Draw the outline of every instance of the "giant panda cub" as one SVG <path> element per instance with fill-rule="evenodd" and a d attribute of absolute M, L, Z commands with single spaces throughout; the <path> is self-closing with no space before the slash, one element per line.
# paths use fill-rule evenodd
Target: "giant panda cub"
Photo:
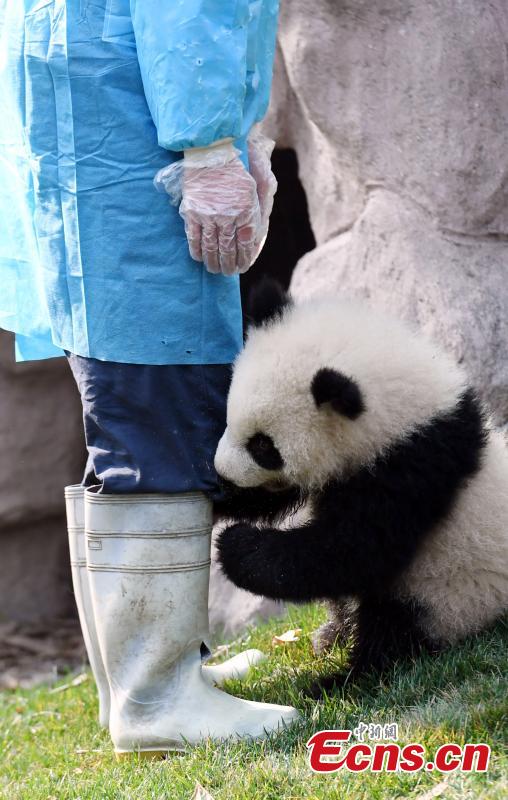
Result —
<path fill-rule="evenodd" d="M 299 602 L 327 599 L 330 619 L 318 633 L 318 646 L 327 647 L 337 638 L 353 638 L 350 672 L 382 669 L 398 658 L 426 649 L 437 650 L 489 625 L 508 608 L 508 450 L 501 434 L 489 428 L 485 413 L 462 372 L 451 359 L 402 324 L 349 301 L 326 299 L 295 305 L 274 283 L 260 288 L 251 312 L 253 322 L 244 349 L 235 362 L 227 409 L 227 426 L 214 457 L 217 471 L 230 491 L 218 512 L 237 520 L 218 536 L 218 558 L 226 575 L 240 588 L 273 598 Z M 307 521 L 288 530 L 277 527 L 286 514 L 306 502 Z"/>

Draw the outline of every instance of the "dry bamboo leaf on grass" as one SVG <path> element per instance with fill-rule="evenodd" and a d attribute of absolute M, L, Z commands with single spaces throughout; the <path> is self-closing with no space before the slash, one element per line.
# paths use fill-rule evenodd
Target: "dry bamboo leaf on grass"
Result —
<path fill-rule="evenodd" d="M 213 798 L 207 790 L 200 784 L 196 781 L 194 792 L 192 796 L 191 800 L 213 800 Z"/>
<path fill-rule="evenodd" d="M 69 683 L 61 685 L 61 686 L 51 689 L 49 693 L 54 694 L 62 692 L 80 685 L 88 679 L 88 675 L 85 673 L 81 673 Z"/>
<path fill-rule="evenodd" d="M 435 785 L 429 790 L 422 794 L 416 796 L 415 800 L 433 800 L 433 798 L 440 797 L 443 793 L 448 787 L 449 783 L 445 780 Z"/>
<path fill-rule="evenodd" d="M 273 636 L 272 641 L 272 645 L 277 646 L 291 644 L 299 641 L 302 629 L 291 629 L 281 634 Z"/>

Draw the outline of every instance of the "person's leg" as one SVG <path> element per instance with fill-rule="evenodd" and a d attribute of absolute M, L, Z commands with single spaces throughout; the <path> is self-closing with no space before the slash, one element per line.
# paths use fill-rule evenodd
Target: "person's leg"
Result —
<path fill-rule="evenodd" d="M 82 397 L 87 446 L 90 455 L 86 483 L 96 485 L 87 500 L 89 577 L 94 597 L 99 640 L 111 685 L 128 691 L 153 692 L 159 697 L 160 722 L 169 748 L 180 734 L 193 741 L 204 735 L 260 734 L 262 729 L 276 727 L 282 719 L 292 719 L 293 710 L 266 706 L 247 708 L 225 695 L 196 698 L 203 707 L 201 717 L 183 731 L 174 727 L 184 723 L 175 718 L 175 690 L 173 668 L 180 663 L 183 650 L 195 664 L 197 635 L 206 641 L 208 634 L 207 612 L 208 558 L 203 560 L 203 548 L 209 552 L 212 495 L 218 490 L 212 462 L 216 445 L 225 425 L 225 408 L 229 377 L 229 367 L 152 367 L 107 363 L 70 355 L 69 360 Z M 112 731 L 118 750 L 144 746 L 150 751 L 154 749 L 143 734 L 133 733 L 132 714 L 118 696 L 113 703 Z M 132 654 L 133 641 L 160 641 L 162 650 L 149 646 L 150 653 L 137 652 L 136 664 L 129 663 L 127 653 Z M 220 680 L 246 670 L 249 658 L 215 674 L 209 667 L 210 679 Z M 189 516 L 198 506 L 209 518 L 203 529 L 195 531 Z M 128 635 L 127 652 L 115 638 L 115 621 L 122 619 L 123 634 Z M 154 678 L 157 662 L 165 663 L 165 691 Z M 192 602 L 176 589 L 184 575 Z M 139 674 L 136 685 L 125 686 L 125 668 L 129 676 Z M 180 631 L 168 652 L 168 632 Z M 123 590 L 130 585 L 130 606 Z M 167 598 L 172 597 L 172 614 L 166 607 Z M 165 616 L 155 611 L 156 607 L 166 608 Z M 220 713 L 217 702 L 226 704 Z M 141 613 L 138 599 L 144 597 Z M 126 558 L 137 563 L 125 565 Z M 173 711 L 165 708 L 170 701 Z"/>
<path fill-rule="evenodd" d="M 86 443 L 89 454 L 85 485 L 98 485 L 100 493 L 111 494 L 204 491 L 211 499 L 217 494 L 218 486 L 213 461 L 216 445 L 226 425 L 226 403 L 231 371 L 230 365 L 140 365 L 105 362 L 69 354 L 68 359 L 82 399 Z"/>

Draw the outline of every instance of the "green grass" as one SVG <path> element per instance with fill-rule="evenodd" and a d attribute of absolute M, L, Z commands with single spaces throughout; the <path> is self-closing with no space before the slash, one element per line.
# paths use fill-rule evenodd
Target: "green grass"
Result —
<path fill-rule="evenodd" d="M 324 611 L 316 606 L 290 609 L 286 618 L 252 629 L 230 652 L 256 646 L 271 654 L 268 660 L 254 669 L 245 683 L 230 682 L 227 689 L 243 697 L 295 705 L 302 711 L 302 724 L 260 743 L 206 744 L 160 762 L 116 762 L 107 734 L 98 728 L 96 702 L 92 678 L 57 695 L 46 687 L 0 694 L 0 798 L 7 800 L 104 800 L 124 798 L 128 800 L 188 800 L 198 780 L 216 800 L 294 800 L 304 798 L 311 800 L 383 800 L 387 798 L 422 798 L 433 787 L 445 780 L 440 798 L 494 800 L 508 797 L 508 675 L 507 652 L 508 626 L 505 622 L 452 652 L 434 659 L 427 657 L 408 665 L 400 665 L 384 680 L 371 678 L 344 688 L 318 704 L 305 697 L 303 691 L 317 675 L 345 657 L 339 650 L 327 659 L 315 660 L 311 650 L 310 633 L 323 619 Z M 317 729 L 353 729 L 358 722 L 398 722 L 400 743 L 419 742 L 425 745 L 429 756 L 445 742 L 488 742 L 492 748 L 491 764 L 487 774 L 406 774 L 338 773 L 325 777 L 309 771 L 305 743 Z M 282 648 L 271 648 L 272 635 L 297 626 L 304 630 L 298 643 Z"/>

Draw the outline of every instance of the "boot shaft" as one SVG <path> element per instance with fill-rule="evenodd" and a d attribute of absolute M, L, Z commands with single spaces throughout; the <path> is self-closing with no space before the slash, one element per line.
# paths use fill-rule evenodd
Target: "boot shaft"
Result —
<path fill-rule="evenodd" d="M 89 661 L 97 687 L 99 702 L 99 721 L 102 727 L 109 726 L 110 694 L 109 687 L 99 646 L 90 591 L 86 558 L 86 546 L 84 524 L 84 488 L 80 485 L 73 485 L 65 488 L 65 497 L 71 570 L 75 599 L 83 637 Z"/>
<path fill-rule="evenodd" d="M 92 591 L 96 622 L 107 674 L 117 706 L 122 706 L 127 695 L 131 701 L 145 705 L 175 692 L 178 679 L 178 662 L 189 653 L 197 654 L 198 665 L 201 641 L 208 639 L 208 593 L 212 515 L 212 505 L 201 492 L 182 495 L 102 495 L 87 490 L 85 504 L 88 573 Z"/>
<path fill-rule="evenodd" d="M 71 565 L 77 565 L 86 566 L 86 552 L 84 532 L 84 501 L 83 496 L 84 490 L 82 486 L 78 485 L 65 486 L 65 501 Z"/>

